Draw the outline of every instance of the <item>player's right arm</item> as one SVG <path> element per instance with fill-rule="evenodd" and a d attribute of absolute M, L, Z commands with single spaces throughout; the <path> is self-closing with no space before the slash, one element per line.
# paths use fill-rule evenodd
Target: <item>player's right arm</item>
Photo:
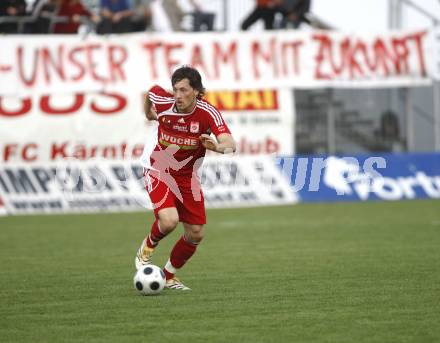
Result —
<path fill-rule="evenodd" d="M 155 110 L 154 112 L 153 105 L 153 104 L 149 98 L 149 92 L 148 92 L 145 97 L 144 104 L 144 111 L 145 115 L 148 120 L 157 120 L 157 114 Z"/>
<path fill-rule="evenodd" d="M 148 120 L 158 120 L 158 114 L 169 108 L 174 104 L 174 100 L 173 95 L 165 90 L 159 86 L 155 85 L 148 91 L 145 97 L 144 102 L 144 111 L 145 115 Z"/>

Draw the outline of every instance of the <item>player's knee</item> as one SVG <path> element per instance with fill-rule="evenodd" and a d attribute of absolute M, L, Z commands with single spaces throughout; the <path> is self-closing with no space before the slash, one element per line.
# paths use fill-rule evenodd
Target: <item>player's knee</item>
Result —
<path fill-rule="evenodd" d="M 199 243 L 203 240 L 204 236 L 203 232 L 201 233 L 197 233 L 194 235 L 193 236 L 193 241 L 197 243 Z"/>
<path fill-rule="evenodd" d="M 169 232 L 175 229 L 178 224 L 179 220 L 177 216 L 167 216 L 159 219 L 159 223 L 161 230 L 166 231 L 164 232 Z"/>
<path fill-rule="evenodd" d="M 195 243 L 199 243 L 203 240 L 204 236 L 204 233 L 203 226 L 200 226 L 196 225 L 198 226 L 193 226 L 187 233 L 188 238 L 193 242 Z"/>

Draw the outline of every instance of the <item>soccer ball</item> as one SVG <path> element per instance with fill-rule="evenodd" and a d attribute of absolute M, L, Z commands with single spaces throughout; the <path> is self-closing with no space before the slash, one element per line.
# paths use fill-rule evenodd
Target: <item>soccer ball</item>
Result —
<path fill-rule="evenodd" d="M 149 264 L 151 265 L 146 265 L 137 270 L 134 277 L 134 287 L 143 295 L 152 295 L 159 294 L 163 289 L 165 285 L 165 275 L 160 267 Z"/>

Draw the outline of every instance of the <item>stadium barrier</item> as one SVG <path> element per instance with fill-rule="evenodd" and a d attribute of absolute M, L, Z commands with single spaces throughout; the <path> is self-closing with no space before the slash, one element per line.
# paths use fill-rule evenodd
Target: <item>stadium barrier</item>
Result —
<path fill-rule="evenodd" d="M 385 200 L 390 201 L 431 198 L 440 200 L 440 153 L 412 153 L 410 154 L 384 154 L 344 156 L 300 156 L 276 158 L 262 155 L 255 156 L 225 157 L 207 156 L 199 174 L 204 192 L 207 208 L 221 208 L 294 204 L 300 202 L 370 201 Z M 60 163 L 53 162 L 32 164 L 14 163 L 0 166 L 0 215 L 12 214 L 90 212 L 109 211 L 128 211 L 151 210 L 151 204 L 146 193 L 143 177 L 143 169 L 137 162 L 91 160 L 87 161 L 67 160 Z M 199 196 L 195 190 L 194 197 Z"/>
<path fill-rule="evenodd" d="M 128 211 L 151 210 L 151 205 L 145 187 L 142 168 L 139 163 L 131 162 L 100 160 L 79 161 L 74 159 L 56 163 L 10 164 L 0 164 L 0 214 L 19 214 L 89 212 L 112 211 Z M 206 207 L 211 208 L 257 206 L 292 204 L 297 201 L 296 195 L 291 191 L 288 181 L 282 175 L 269 156 L 224 157 L 206 157 L 200 172 Z M 201 199 L 200 194 L 195 187 L 192 194 L 196 200 Z"/>

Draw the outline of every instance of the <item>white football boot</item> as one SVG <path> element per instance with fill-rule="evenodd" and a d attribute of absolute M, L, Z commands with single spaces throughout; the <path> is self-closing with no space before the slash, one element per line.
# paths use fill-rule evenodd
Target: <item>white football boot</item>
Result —
<path fill-rule="evenodd" d="M 135 259 L 135 263 L 136 269 L 140 269 L 142 267 L 146 265 L 152 264 L 151 258 L 154 252 L 154 248 L 149 248 L 146 243 L 146 239 L 144 239 L 136 255 Z"/>
<path fill-rule="evenodd" d="M 166 281 L 165 288 L 173 290 L 178 290 L 187 291 L 191 290 L 191 289 L 183 284 L 178 278 L 174 277 L 173 278 Z"/>

